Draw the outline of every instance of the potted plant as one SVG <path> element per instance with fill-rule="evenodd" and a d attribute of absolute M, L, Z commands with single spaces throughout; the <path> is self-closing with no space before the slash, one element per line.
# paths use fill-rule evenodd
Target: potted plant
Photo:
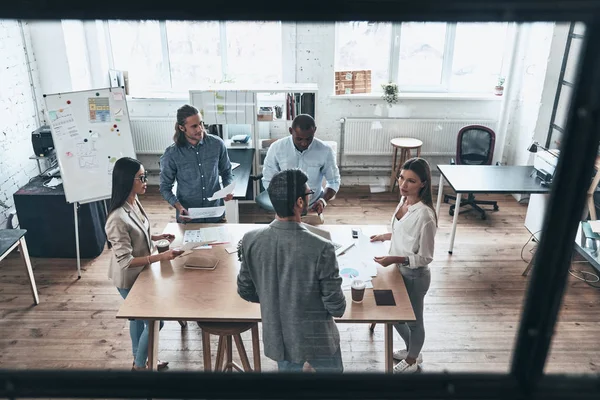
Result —
<path fill-rule="evenodd" d="M 503 96 L 505 78 L 503 77 L 499 77 L 498 80 L 497 84 L 495 87 L 495 95 L 499 96 Z"/>
<path fill-rule="evenodd" d="M 387 84 L 382 84 L 383 92 L 383 99 L 387 102 L 389 107 L 399 102 L 398 92 L 398 88 L 397 84 L 391 82 Z"/>

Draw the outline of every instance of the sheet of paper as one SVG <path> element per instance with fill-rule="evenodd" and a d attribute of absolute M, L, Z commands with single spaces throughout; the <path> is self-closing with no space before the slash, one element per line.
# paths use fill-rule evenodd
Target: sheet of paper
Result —
<path fill-rule="evenodd" d="M 70 106 L 62 109 L 51 111 L 48 112 L 51 125 L 54 130 L 54 134 L 58 140 L 61 140 L 63 137 L 72 138 L 79 136 L 78 128 L 72 113 Z"/>
<path fill-rule="evenodd" d="M 600 220 L 591 220 L 590 222 L 589 220 L 589 225 L 593 232 L 596 233 L 600 233 Z"/>
<path fill-rule="evenodd" d="M 184 234 L 184 249 L 188 246 L 193 246 L 190 248 L 197 248 L 197 246 L 202 246 L 208 244 L 216 244 L 229 243 L 230 239 L 229 230 L 225 227 L 212 227 L 196 230 L 186 230 Z M 188 243 L 194 243 L 191 245 Z"/>
<path fill-rule="evenodd" d="M 235 188 L 235 182 L 234 182 L 229 185 L 216 192 L 210 197 L 207 200 L 212 201 L 226 197 L 228 194 L 232 193 Z"/>
<path fill-rule="evenodd" d="M 225 212 L 225 206 L 221 206 L 217 207 L 193 208 L 188 208 L 188 216 L 192 219 L 208 218 L 212 218 L 221 217 Z"/>
<path fill-rule="evenodd" d="M 232 162 L 231 161 L 232 170 L 233 170 L 240 166 L 241 165 L 240 163 Z"/>
<path fill-rule="evenodd" d="M 205 248 L 209 248 L 209 243 L 195 240 L 199 237 L 198 236 L 197 231 L 187 230 L 184 234 L 183 246 L 180 247 L 180 249 L 186 251 L 194 249 Z"/>

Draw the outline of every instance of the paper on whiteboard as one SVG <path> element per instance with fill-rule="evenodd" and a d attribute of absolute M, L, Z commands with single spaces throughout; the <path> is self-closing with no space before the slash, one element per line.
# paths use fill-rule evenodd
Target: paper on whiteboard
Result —
<path fill-rule="evenodd" d="M 220 206 L 218 207 L 192 208 L 189 208 L 187 217 L 191 219 L 211 218 L 222 217 L 225 212 L 225 206 Z"/>
<path fill-rule="evenodd" d="M 76 123 L 71 110 L 70 107 L 67 107 L 59 110 L 49 111 L 49 118 L 51 123 L 54 130 L 54 133 L 57 139 L 60 140 L 65 137 L 69 138 L 77 137 L 79 134 Z"/>
<path fill-rule="evenodd" d="M 212 201 L 226 197 L 226 196 L 234 191 L 235 187 L 235 182 L 234 182 L 229 185 L 216 192 L 210 197 L 206 200 Z"/>

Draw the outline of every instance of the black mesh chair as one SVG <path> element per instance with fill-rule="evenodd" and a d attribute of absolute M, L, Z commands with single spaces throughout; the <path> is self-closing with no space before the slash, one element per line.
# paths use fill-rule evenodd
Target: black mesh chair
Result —
<path fill-rule="evenodd" d="M 464 165 L 491 165 L 492 161 L 495 144 L 495 134 L 493 130 L 487 127 L 476 125 L 470 125 L 461 129 L 457 136 L 457 147 L 456 160 L 452 160 L 451 164 Z M 498 211 L 498 206 L 496 201 L 492 201 L 476 200 L 473 193 L 469 193 L 466 199 L 461 199 L 460 208 L 468 206 L 480 213 L 482 219 L 486 220 L 486 210 L 480 207 L 480 205 L 489 205 L 493 206 L 493 211 Z M 449 204 L 449 200 L 456 200 L 456 196 L 444 195 L 444 202 Z M 449 214 L 453 217 L 455 210 L 456 204 L 452 204 L 449 210 Z M 466 212 L 471 210 L 462 210 Z"/>

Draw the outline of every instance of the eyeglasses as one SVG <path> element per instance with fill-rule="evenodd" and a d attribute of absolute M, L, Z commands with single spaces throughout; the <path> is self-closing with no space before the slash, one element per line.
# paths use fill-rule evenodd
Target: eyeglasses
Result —
<path fill-rule="evenodd" d="M 141 175 L 138 177 L 134 178 L 135 180 L 139 180 L 143 183 L 146 183 L 147 181 L 147 175 L 143 174 L 145 175 Z"/>
<path fill-rule="evenodd" d="M 305 193 L 305 196 L 312 195 L 316 193 L 312 190 L 309 190 L 311 191 Z"/>

